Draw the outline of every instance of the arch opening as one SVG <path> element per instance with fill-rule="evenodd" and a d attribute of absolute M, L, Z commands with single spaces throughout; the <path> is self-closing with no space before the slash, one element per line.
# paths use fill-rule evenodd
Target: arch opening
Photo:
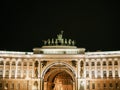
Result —
<path fill-rule="evenodd" d="M 69 68 L 65 65 L 59 64 L 61 65 L 56 64 L 58 65 L 54 65 L 47 70 L 44 76 L 44 83 L 43 81 L 44 85 L 44 90 L 75 90 L 72 88 L 75 88 L 74 84 L 75 86 L 75 78 L 74 74 L 71 70 L 70 68 Z"/>

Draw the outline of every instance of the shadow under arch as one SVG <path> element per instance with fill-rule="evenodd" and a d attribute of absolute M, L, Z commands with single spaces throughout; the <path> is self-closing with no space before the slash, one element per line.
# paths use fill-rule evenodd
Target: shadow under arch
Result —
<path fill-rule="evenodd" d="M 46 73 L 49 69 L 50 68 L 55 65 L 64 65 L 70 69 L 74 76 L 78 74 L 76 74 L 76 71 L 72 68 L 73 67 L 68 64 L 64 62 L 55 62 L 51 64 L 50 64 L 43 70 L 41 75 L 43 79 Z"/>
<path fill-rule="evenodd" d="M 57 90 L 59 89 L 54 89 L 56 85 L 56 87 L 60 86 L 57 82 L 56 84 L 56 79 L 60 80 L 61 82 L 61 87 L 64 88 L 70 88 L 66 90 L 75 90 L 75 85 L 76 81 L 75 76 L 76 75 L 75 72 L 74 68 L 68 64 L 64 62 L 55 62 L 50 64 L 44 69 L 43 73 L 42 71 L 43 85 L 43 90 Z M 62 77 L 59 76 L 62 75 Z M 57 65 L 57 69 L 56 67 Z M 66 81 L 66 85 L 65 83 Z"/>

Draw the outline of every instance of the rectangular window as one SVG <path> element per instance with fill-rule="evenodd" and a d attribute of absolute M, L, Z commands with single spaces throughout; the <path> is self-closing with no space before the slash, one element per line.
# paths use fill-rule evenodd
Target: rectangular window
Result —
<path fill-rule="evenodd" d="M 29 70 L 29 77 L 32 77 L 32 70 Z"/>
<path fill-rule="evenodd" d="M 12 74 L 11 72 L 12 77 L 15 77 L 15 70 L 12 70 Z"/>
<path fill-rule="evenodd" d="M 100 78 L 101 76 L 101 74 L 99 70 L 97 73 L 98 76 L 96 77 Z"/>
<path fill-rule="evenodd" d="M 18 89 L 16 90 L 20 90 L 20 83 L 18 83 L 16 88 Z"/>
<path fill-rule="evenodd" d="M 104 89 L 106 86 L 105 82 L 103 85 Z"/>
<path fill-rule="evenodd" d="M 88 62 L 86 62 L 86 66 L 89 66 Z"/>
<path fill-rule="evenodd" d="M 4 76 L 3 75 L 3 70 L 0 70 L 0 77 Z"/>
<path fill-rule="evenodd" d="M 100 88 L 100 83 L 98 83 L 98 88 Z"/>
<path fill-rule="evenodd" d="M 0 89 L 2 89 L 2 83 L 0 83 Z"/>
<path fill-rule="evenodd" d="M 92 89 L 95 89 L 95 83 L 92 83 Z"/>
<path fill-rule="evenodd" d="M 96 77 L 95 76 L 95 72 L 93 70 L 92 72 L 92 78 Z"/>
<path fill-rule="evenodd" d="M 115 73 L 115 77 L 118 77 L 118 71 L 116 69 Z"/>
<path fill-rule="evenodd" d="M 95 65 L 94 62 L 91 62 L 91 66 L 94 66 Z"/>
<path fill-rule="evenodd" d="M 14 90 L 14 84 L 12 82 L 10 89 L 10 90 Z"/>
<path fill-rule="evenodd" d="M 109 87 L 112 87 L 112 83 L 111 84 L 110 82 Z"/>
<path fill-rule="evenodd" d="M 5 83 L 5 90 L 9 89 L 8 88 L 8 83 Z"/>
<path fill-rule="evenodd" d="M 115 86 L 116 90 L 118 87 L 118 83 L 116 83 Z"/>
<path fill-rule="evenodd" d="M 112 71 L 109 71 L 109 77 L 112 77 Z"/>
<path fill-rule="evenodd" d="M 103 77 L 107 77 L 106 72 L 107 71 L 103 71 Z"/>
<path fill-rule="evenodd" d="M 89 77 L 89 71 L 86 71 L 86 77 Z"/>
<path fill-rule="evenodd" d="M 90 85 L 88 81 L 87 88 L 88 90 L 90 87 Z"/>
<path fill-rule="evenodd" d="M 17 76 L 18 78 L 21 77 L 21 70 L 18 70 L 17 72 Z"/>
<path fill-rule="evenodd" d="M 6 70 L 5 75 L 5 77 L 9 77 L 9 70 Z"/>
<path fill-rule="evenodd" d="M 30 61 L 29 66 L 32 66 L 32 62 L 31 63 Z"/>

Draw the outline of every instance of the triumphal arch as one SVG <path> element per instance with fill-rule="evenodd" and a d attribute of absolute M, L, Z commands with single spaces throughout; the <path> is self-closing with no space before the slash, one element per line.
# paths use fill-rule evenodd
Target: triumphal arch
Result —
<path fill-rule="evenodd" d="M 82 83 L 80 84 L 83 85 L 82 89 L 84 87 L 83 83 L 85 82 L 85 81 L 83 77 L 84 65 L 84 57 L 85 49 L 83 48 L 77 48 L 75 45 L 75 41 L 70 39 L 63 38 L 63 34 L 62 30 L 61 33 L 57 35 L 57 38 L 55 39 L 49 39 L 46 41 L 44 41 L 44 46 L 43 46 L 40 48 L 34 48 L 33 50 L 35 55 L 41 55 L 41 63 L 40 72 L 41 88 L 44 90 L 77 90 L 78 86 L 78 83 Z M 36 76 L 38 76 L 37 74 Z"/>

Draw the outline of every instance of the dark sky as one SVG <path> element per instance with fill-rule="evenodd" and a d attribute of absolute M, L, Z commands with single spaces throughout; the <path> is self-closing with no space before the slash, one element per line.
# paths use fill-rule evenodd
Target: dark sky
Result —
<path fill-rule="evenodd" d="M 88 51 L 94 51 L 98 50 L 107 51 L 120 50 L 120 40 L 119 29 L 120 31 L 119 5 L 118 1 L 112 0 L 114 1 L 98 0 L 93 1 L 89 0 L 79 0 L 79 2 L 71 1 L 68 2 L 55 0 L 57 1 L 56 2 L 52 2 L 51 0 L 43 2 L 41 1 L 43 0 L 33 0 L 29 1 L 25 0 L 23 1 L 19 0 L 13 1 L 15 0 L 3 0 L 3 6 L 1 12 L 1 20 L 0 20 L 2 24 L 0 32 L 0 50 L 21 51 L 31 51 L 35 47 L 41 47 L 43 44 L 42 40 L 46 40 L 49 38 L 56 38 L 56 35 L 62 30 L 64 30 L 64 37 L 66 38 L 70 38 L 76 41 L 76 45 L 79 47 L 84 47 Z"/>

